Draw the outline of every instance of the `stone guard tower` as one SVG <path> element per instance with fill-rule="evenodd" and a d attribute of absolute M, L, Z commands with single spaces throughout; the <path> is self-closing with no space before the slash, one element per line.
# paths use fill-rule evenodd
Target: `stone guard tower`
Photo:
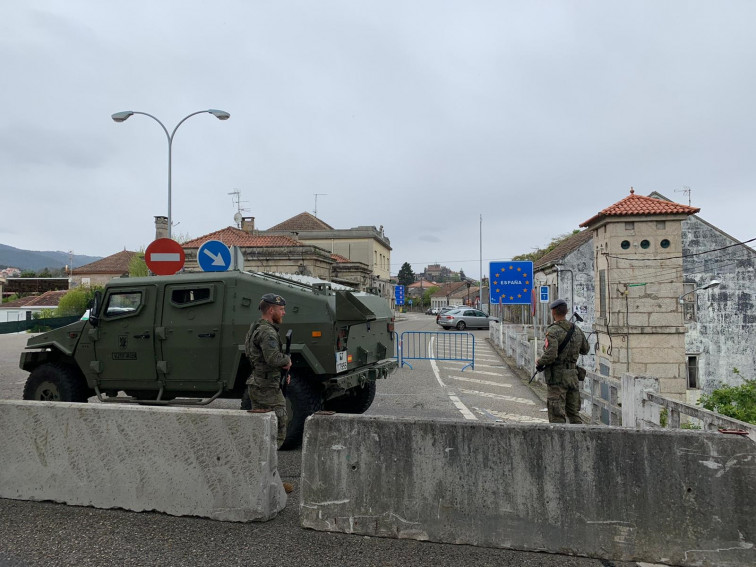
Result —
<path fill-rule="evenodd" d="M 683 398 L 686 391 L 685 327 L 678 299 L 683 293 L 682 222 L 687 216 L 699 212 L 698 208 L 635 194 L 631 187 L 629 196 L 603 210 L 580 225 L 593 231 L 595 262 L 595 328 L 598 340 L 596 359 L 598 373 L 620 379 L 624 373 L 651 375 L 659 378 L 661 392 Z"/>

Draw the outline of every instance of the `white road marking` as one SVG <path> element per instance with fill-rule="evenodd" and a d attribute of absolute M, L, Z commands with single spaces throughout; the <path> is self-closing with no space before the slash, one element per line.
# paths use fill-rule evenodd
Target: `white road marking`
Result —
<path fill-rule="evenodd" d="M 449 394 L 451 400 L 454 404 L 459 410 L 466 419 L 471 420 L 478 420 L 478 418 L 461 402 L 457 396 Z"/>
<path fill-rule="evenodd" d="M 471 390 L 461 389 L 462 393 L 484 397 L 497 399 L 502 400 L 509 401 L 526 405 L 535 405 L 535 403 L 531 400 L 498 394 L 495 394 Z"/>
<path fill-rule="evenodd" d="M 459 376 L 449 375 L 448 377 L 454 380 L 469 382 L 483 385 L 487 385 L 501 387 L 510 388 L 513 386 L 510 384 L 506 384 L 490 381 L 485 380 L 481 380 Z"/>
<path fill-rule="evenodd" d="M 464 371 L 467 372 L 484 375 L 493 376 L 504 376 L 504 374 L 500 373 L 484 371 L 473 370 L 469 369 Z M 443 370 L 448 371 L 462 371 L 458 368 L 448 367 L 443 367 Z"/>
<path fill-rule="evenodd" d="M 453 392 L 448 391 L 447 394 L 452 402 L 460 411 L 465 419 L 478 421 L 478 419 L 461 401 Z M 432 369 L 437 380 L 443 389 L 448 389 L 441 379 L 439 370 L 433 356 L 434 337 L 431 337 L 429 346 L 430 360 Z"/>

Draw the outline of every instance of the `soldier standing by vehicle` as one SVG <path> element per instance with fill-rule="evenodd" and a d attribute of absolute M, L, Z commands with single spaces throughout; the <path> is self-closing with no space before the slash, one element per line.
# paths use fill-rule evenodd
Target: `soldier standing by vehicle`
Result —
<path fill-rule="evenodd" d="M 576 365 L 579 355 L 589 353 L 589 343 L 580 328 L 565 319 L 568 310 L 566 300 L 556 299 L 550 306 L 553 322 L 547 329 L 543 355 L 536 362 L 536 370 L 545 372 L 545 379 L 548 389 L 547 396 L 548 422 L 554 423 L 584 423 L 578 413 L 581 406 L 578 375 Z"/>
<path fill-rule="evenodd" d="M 285 314 L 285 299 L 279 295 L 268 293 L 262 296 L 259 306 L 261 317 L 250 328 L 245 339 L 245 351 L 253 370 L 247 382 L 247 384 L 252 410 L 274 411 L 278 421 L 277 441 L 280 448 L 285 438 L 287 429 L 286 401 L 281 390 L 281 379 L 282 371 L 288 371 L 291 367 L 291 358 L 283 352 L 279 329 Z"/>

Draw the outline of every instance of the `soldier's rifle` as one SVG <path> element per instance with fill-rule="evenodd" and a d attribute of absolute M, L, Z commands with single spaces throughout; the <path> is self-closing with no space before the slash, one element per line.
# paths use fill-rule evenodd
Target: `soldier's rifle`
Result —
<path fill-rule="evenodd" d="M 578 314 L 577 310 L 575 310 L 570 319 L 571 322 L 573 318 L 574 319 L 579 322 L 583 322 L 584 321 L 582 317 Z M 536 369 L 529 381 L 529 385 L 532 382 L 539 371 L 537 367 L 536 368 Z"/>
<path fill-rule="evenodd" d="M 282 369 L 281 374 L 280 387 L 284 397 L 286 393 L 287 379 L 290 371 Z M 290 356 L 291 343 L 292 339 L 293 331 L 294 330 L 290 329 L 285 333 L 286 340 L 285 355 Z"/>

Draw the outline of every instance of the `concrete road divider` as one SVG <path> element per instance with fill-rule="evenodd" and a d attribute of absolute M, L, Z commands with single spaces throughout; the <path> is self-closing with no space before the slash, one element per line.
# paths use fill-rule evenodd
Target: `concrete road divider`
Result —
<path fill-rule="evenodd" d="M 277 469 L 275 414 L 254 414 L 231 410 L 21 401 L 0 401 L 0 497 L 24 500 L 46 500 L 76 505 L 144 511 L 157 511 L 179 516 L 189 515 L 229 521 L 262 521 L 272 519 L 286 505 L 286 497 Z"/>
<path fill-rule="evenodd" d="M 314 415 L 306 423 L 303 448 L 301 525 L 318 530 L 558 553 L 617 560 L 659 562 L 681 565 L 756 565 L 756 447 L 749 439 L 697 431 L 635 430 L 611 427 L 490 424 L 341 415 Z"/>

